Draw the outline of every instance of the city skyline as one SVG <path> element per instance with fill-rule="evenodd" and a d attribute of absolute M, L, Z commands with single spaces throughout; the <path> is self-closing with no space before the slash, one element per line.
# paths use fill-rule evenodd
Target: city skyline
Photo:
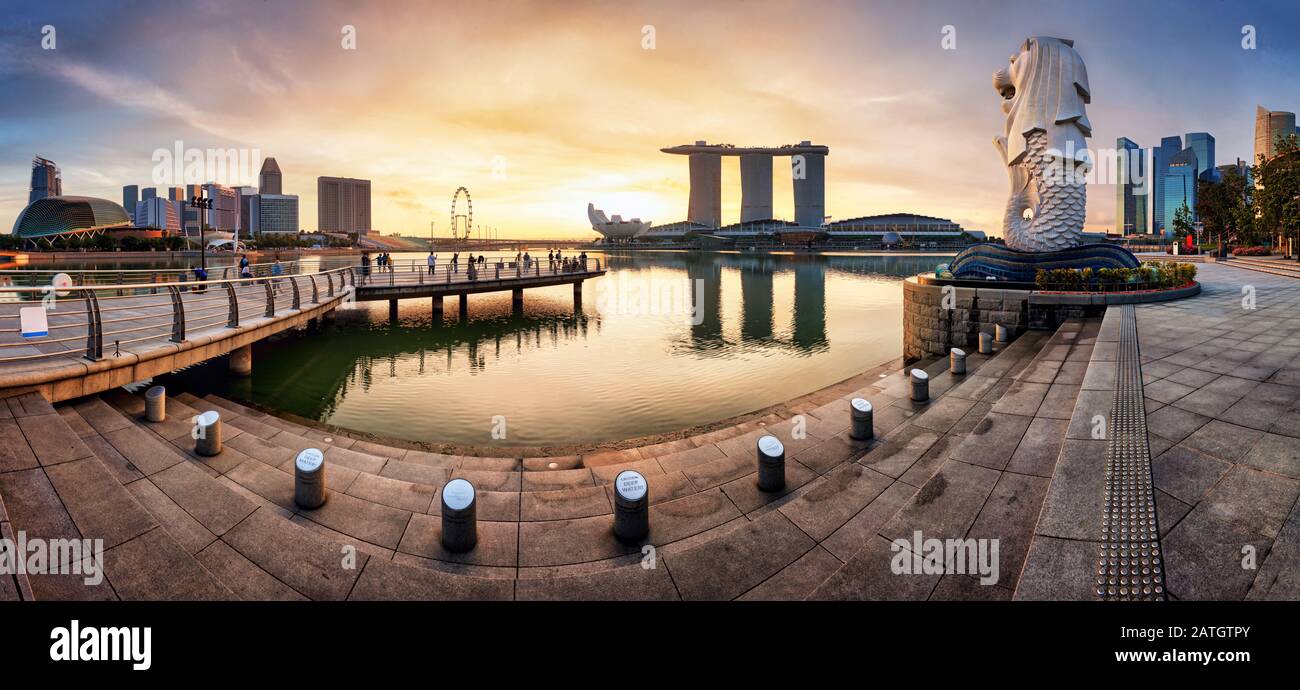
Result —
<path fill-rule="evenodd" d="M 1300 29 L 1300 14 L 1280 2 L 1241 9 L 1215 4 L 1187 19 L 1150 6 L 1124 9 L 1150 40 L 1134 42 L 1114 34 L 1106 20 L 1120 4 L 1031 6 L 1034 11 L 830 4 L 817 16 L 799 16 L 783 3 L 746 3 L 744 25 L 733 22 L 739 6 L 674 3 L 580 4 L 561 12 L 544 3 L 520 3 L 509 9 L 473 8 L 452 17 L 412 2 L 357 9 L 342 3 L 238 3 L 187 10 L 142 1 L 123 13 L 100 7 L 22 13 L 0 33 L 0 83 L 9 93 L 0 127 L 0 216 L 15 218 L 27 201 L 33 153 L 58 162 L 66 194 L 117 199 L 125 185 L 169 187 L 150 180 L 153 151 L 173 147 L 254 149 L 282 163 L 284 189 L 299 192 L 302 228 L 318 227 L 315 177 L 342 176 L 372 180 L 374 229 L 385 234 L 446 234 L 451 193 L 461 184 L 474 191 L 477 220 L 515 237 L 588 237 L 585 204 L 662 224 L 686 219 L 690 176 L 683 161 L 658 149 L 696 140 L 742 145 L 813 140 L 836 150 L 827 160 L 826 213 L 834 220 L 895 211 L 950 218 L 967 228 L 999 234 L 1004 174 L 989 140 L 1000 127 L 988 75 L 1006 63 L 1008 43 L 1030 34 L 1069 35 L 1088 60 L 1094 91 L 1092 148 L 1107 148 L 1120 136 L 1151 143 L 1167 132 L 1210 132 L 1217 138 L 1218 160 L 1252 159 L 1256 106 L 1288 111 L 1300 108 L 1300 53 L 1282 38 Z M 722 172 L 722 222 L 735 222 L 741 215 L 739 162 L 725 161 Z M 773 210 L 778 217 L 795 218 L 787 171 L 777 165 Z M 1115 226 L 1115 203 L 1089 203 L 1086 229 L 1100 232 Z M 176 26 L 202 24 L 203 31 L 145 32 L 131 16 L 139 12 Z M 226 66 L 195 81 L 192 66 L 201 60 Z M 1160 74 L 1197 73 L 1193 92 Z M 40 49 L 45 24 L 57 29 L 57 49 Z M 725 35 L 729 43 L 762 47 L 736 53 L 706 38 Z M 1196 51 L 1154 51 L 1165 40 L 1194 44 Z M 1090 185 L 1093 199 L 1114 199 L 1115 185 Z M 1256 27 L 1256 50 L 1242 49 L 1243 25 Z M 956 50 L 943 50 L 944 27 L 952 27 Z M 354 27 L 355 51 L 342 48 L 346 27 Z M 986 110 L 961 105 L 988 101 Z"/>

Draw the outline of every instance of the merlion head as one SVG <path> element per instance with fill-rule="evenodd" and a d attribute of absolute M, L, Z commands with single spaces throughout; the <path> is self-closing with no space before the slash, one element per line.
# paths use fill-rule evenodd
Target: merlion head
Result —
<path fill-rule="evenodd" d="M 1091 126 L 1086 115 L 1085 106 L 1091 99 L 1086 69 L 1071 40 L 1040 36 L 1026 39 L 1017 54 L 1011 56 L 1007 67 L 997 71 L 993 77 L 994 88 L 1003 99 L 1002 108 L 1005 115 L 1006 164 L 1018 164 L 1026 151 L 1026 136 L 1036 129 L 1046 132 L 1050 147 L 1082 161 L 1086 159 L 1086 137 L 1091 136 Z"/>

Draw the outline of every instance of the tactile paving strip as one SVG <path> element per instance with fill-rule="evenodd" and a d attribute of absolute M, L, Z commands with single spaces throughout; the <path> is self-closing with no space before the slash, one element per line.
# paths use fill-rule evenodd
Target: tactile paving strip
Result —
<path fill-rule="evenodd" d="M 1134 306 L 1122 306 L 1115 396 L 1109 423 L 1102 526 L 1102 544 L 1096 572 L 1095 593 L 1100 600 L 1166 600 L 1162 554 L 1153 489 Z"/>

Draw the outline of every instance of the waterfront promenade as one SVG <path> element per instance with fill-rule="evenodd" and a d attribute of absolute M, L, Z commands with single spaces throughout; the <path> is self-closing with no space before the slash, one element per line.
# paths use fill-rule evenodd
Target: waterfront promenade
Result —
<path fill-rule="evenodd" d="M 1150 463 L 1161 586 L 1169 599 L 1300 598 L 1296 559 L 1300 533 L 1300 280 L 1209 263 L 1200 267 L 1201 295 L 1176 302 L 1109 308 L 1104 318 L 1070 320 L 1055 332 L 1029 331 L 989 357 L 971 354 L 965 376 L 950 375 L 943 360 L 918 363 L 931 373 L 931 403 L 912 403 L 899 360 L 720 429 L 647 445 L 550 457 L 541 449 L 514 457 L 440 454 L 286 420 L 224 400 L 173 393 L 167 423 L 143 422 L 143 399 L 119 390 L 54 406 L 35 394 L 10 395 L 0 410 L 0 529 L 34 536 L 103 538 L 107 580 L 95 588 L 72 576 L 28 576 L 0 582 L 0 598 L 491 599 L 1095 599 L 1107 504 L 1107 462 L 1132 458 Z M 999 539 L 997 582 L 986 586 L 973 574 L 900 574 L 891 569 L 893 539 L 930 538 Z M 626 467 L 641 471 L 650 483 L 651 533 L 645 544 L 624 545 L 612 538 L 611 480 Z M 466 478 L 479 490 L 479 545 L 464 555 L 440 546 L 440 488 L 453 478 Z M 309 445 L 324 449 L 331 497 L 320 509 L 302 509 L 293 502 L 292 456 Z M 788 487 L 768 494 L 755 487 L 757 438 L 775 434 L 786 446 Z M 189 417 L 210 408 L 223 412 L 227 448 L 212 459 L 193 454 Z M 859 395 L 875 406 L 875 440 L 849 439 L 849 399 Z M 340 558 L 349 544 L 359 553 L 352 568 Z M 1098 415 L 1114 433 L 1093 433 Z M 1255 567 L 1242 566 L 1245 546 Z"/>

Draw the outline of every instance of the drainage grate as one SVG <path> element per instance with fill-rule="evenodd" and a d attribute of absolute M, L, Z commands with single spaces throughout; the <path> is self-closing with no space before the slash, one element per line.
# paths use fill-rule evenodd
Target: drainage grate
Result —
<path fill-rule="evenodd" d="M 1115 395 L 1107 444 L 1104 504 L 1102 519 L 1102 544 L 1098 560 L 1095 593 L 1100 600 L 1165 600 L 1164 576 L 1152 480 L 1134 306 L 1125 304 L 1122 309 Z"/>

